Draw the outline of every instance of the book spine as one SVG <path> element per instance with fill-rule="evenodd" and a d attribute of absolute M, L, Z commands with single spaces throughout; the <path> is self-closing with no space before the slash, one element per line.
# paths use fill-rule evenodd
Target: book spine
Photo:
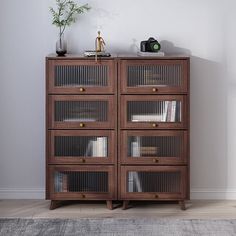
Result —
<path fill-rule="evenodd" d="M 171 119 L 170 120 L 171 122 L 175 122 L 176 113 L 175 115 L 176 111 L 176 101 L 172 101 L 172 105 L 171 114 Z"/>

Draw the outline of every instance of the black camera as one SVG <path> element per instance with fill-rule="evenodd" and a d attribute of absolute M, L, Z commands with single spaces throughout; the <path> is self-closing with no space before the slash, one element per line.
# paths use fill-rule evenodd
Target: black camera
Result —
<path fill-rule="evenodd" d="M 151 37 L 149 39 L 145 41 L 141 41 L 140 46 L 140 50 L 143 52 L 157 52 L 161 49 L 161 45 L 160 44 L 155 38 Z"/>

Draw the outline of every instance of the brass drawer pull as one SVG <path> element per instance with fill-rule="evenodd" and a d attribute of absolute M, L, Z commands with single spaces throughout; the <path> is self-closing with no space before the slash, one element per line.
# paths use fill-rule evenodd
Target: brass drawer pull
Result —
<path fill-rule="evenodd" d="M 158 163 L 160 161 L 157 159 L 153 159 L 154 164 L 155 163 Z"/>
<path fill-rule="evenodd" d="M 81 123 L 79 125 L 81 128 L 85 126 L 85 124 Z"/>
<path fill-rule="evenodd" d="M 155 198 L 159 198 L 159 195 L 157 194 L 155 194 Z"/>
<path fill-rule="evenodd" d="M 158 92 L 158 89 L 157 88 L 153 88 L 152 91 L 154 92 Z"/>
<path fill-rule="evenodd" d="M 84 92 L 86 90 L 83 88 L 78 89 L 81 91 L 79 92 Z"/>
<path fill-rule="evenodd" d="M 158 124 L 154 123 L 153 122 L 152 127 L 156 128 L 154 127 L 158 127 Z"/>
<path fill-rule="evenodd" d="M 82 198 L 86 198 L 85 194 L 82 194 Z"/>
<path fill-rule="evenodd" d="M 84 163 L 87 161 L 84 159 L 81 160 L 83 164 Z"/>

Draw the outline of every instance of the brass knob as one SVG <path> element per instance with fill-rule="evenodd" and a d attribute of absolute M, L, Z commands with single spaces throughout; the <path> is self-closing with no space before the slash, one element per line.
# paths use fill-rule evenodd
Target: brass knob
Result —
<path fill-rule="evenodd" d="M 153 88 L 152 90 L 153 92 L 157 92 L 159 90 L 157 88 Z"/>
<path fill-rule="evenodd" d="M 159 125 L 155 123 L 154 124 L 153 122 L 152 127 L 157 127 Z"/>
<path fill-rule="evenodd" d="M 82 198 L 85 198 L 86 197 L 85 194 L 82 194 Z"/>
<path fill-rule="evenodd" d="M 84 159 L 82 159 L 82 163 L 85 163 L 87 161 Z"/>
<path fill-rule="evenodd" d="M 86 90 L 83 88 L 78 89 L 81 91 L 79 92 L 84 92 Z"/>
<path fill-rule="evenodd" d="M 158 163 L 160 161 L 157 159 L 153 159 L 154 164 L 155 163 Z"/>
<path fill-rule="evenodd" d="M 81 122 L 79 126 L 82 127 L 84 127 L 86 125 L 82 123 Z"/>
<path fill-rule="evenodd" d="M 159 198 L 159 195 L 157 194 L 155 194 L 155 198 Z"/>

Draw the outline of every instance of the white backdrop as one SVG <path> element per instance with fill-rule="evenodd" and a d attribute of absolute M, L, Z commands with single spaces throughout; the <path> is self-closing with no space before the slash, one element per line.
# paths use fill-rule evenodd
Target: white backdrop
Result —
<path fill-rule="evenodd" d="M 66 32 L 69 44 L 69 51 L 73 53 L 79 53 L 86 49 L 93 49 L 97 29 L 101 30 L 107 44 L 107 50 L 111 52 L 136 52 L 140 41 L 152 36 L 157 38 L 162 42 L 163 50 L 172 53 L 185 53 L 191 55 L 191 198 L 227 198 L 236 199 L 236 140 L 235 136 L 236 124 L 236 68 L 236 46 L 235 42 L 236 30 L 235 24 L 236 20 L 236 4 L 234 0 L 145 0 L 121 0 L 117 1 L 105 0 L 84 0 L 80 3 L 88 2 L 92 6 L 92 10 L 87 14 L 80 16 L 78 22 Z M 57 38 L 57 29 L 51 25 L 51 18 L 48 8 L 54 4 L 54 0 L 1 0 L 0 11 L 0 156 L 0 198 L 44 198 L 45 162 L 44 156 L 45 148 L 45 76 L 44 59 L 46 55 L 54 51 L 55 42 Z"/>

